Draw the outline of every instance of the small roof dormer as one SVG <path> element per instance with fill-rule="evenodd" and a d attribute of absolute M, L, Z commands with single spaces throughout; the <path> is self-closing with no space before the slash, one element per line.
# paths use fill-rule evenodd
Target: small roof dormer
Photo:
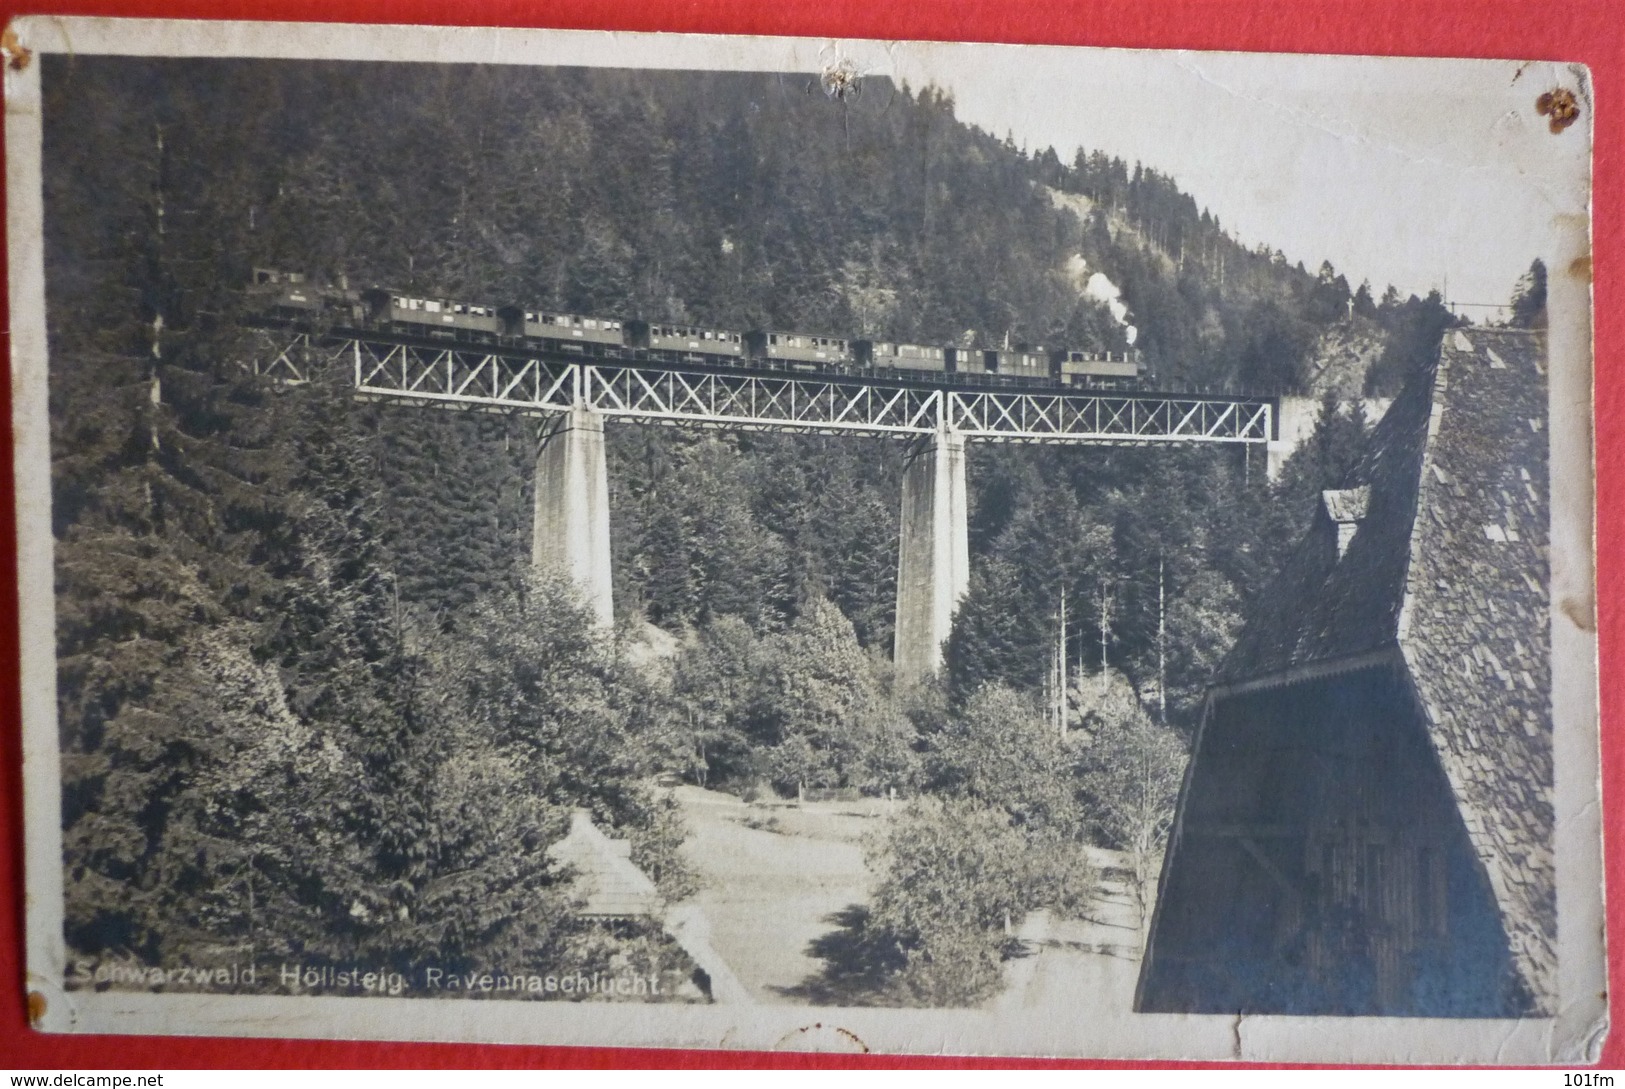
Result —
<path fill-rule="evenodd" d="M 1322 506 L 1336 529 L 1336 559 L 1342 559 L 1368 510 L 1370 494 L 1370 485 L 1363 485 L 1355 488 L 1322 490 Z"/>

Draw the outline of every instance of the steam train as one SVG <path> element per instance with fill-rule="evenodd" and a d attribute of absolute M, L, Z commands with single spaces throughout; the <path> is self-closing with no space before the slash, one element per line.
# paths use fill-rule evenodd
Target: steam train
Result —
<path fill-rule="evenodd" d="M 1017 347 L 993 348 L 937 346 L 770 330 L 735 331 L 691 325 L 476 304 L 435 297 L 418 297 L 383 288 L 351 289 L 347 283 L 314 282 L 301 273 L 256 267 L 247 293 L 260 318 L 279 323 L 347 327 L 410 339 L 577 355 L 592 359 L 688 366 L 781 370 L 941 381 L 948 375 L 973 383 L 1100 389 L 1136 389 L 1146 375 L 1141 353 Z"/>

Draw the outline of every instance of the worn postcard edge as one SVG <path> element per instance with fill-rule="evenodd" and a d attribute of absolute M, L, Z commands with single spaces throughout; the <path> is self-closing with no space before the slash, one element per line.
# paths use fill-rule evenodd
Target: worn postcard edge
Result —
<path fill-rule="evenodd" d="M 1081 999 L 1074 1020 L 1063 1023 L 971 1011 L 749 1007 L 674 1007 L 411 999 L 90 993 L 65 991 L 60 769 L 55 700 L 55 624 L 43 238 L 40 65 L 28 62 L 42 53 L 193 57 L 242 57 L 815 72 L 835 58 L 855 59 L 860 71 L 885 73 L 899 55 L 1009 64 L 1026 51 L 1078 48 L 465 28 L 204 22 L 27 16 L 11 24 L 20 48 L 5 69 L 8 244 L 23 734 L 28 989 L 41 1031 L 600 1045 L 771 1048 L 793 1044 L 809 1025 L 841 1026 L 871 1050 L 890 1052 L 1293 1061 L 1564 1063 L 1595 1061 L 1607 1030 L 1602 869 L 1595 615 L 1590 230 L 1588 208 L 1559 212 L 1562 246 L 1550 256 L 1550 407 L 1552 472 L 1552 624 L 1560 1010 L 1549 1019 L 1473 1020 L 1133 1014 L 1090 1010 Z M 1338 57 L 1374 65 L 1505 64 L 1509 62 Z"/>

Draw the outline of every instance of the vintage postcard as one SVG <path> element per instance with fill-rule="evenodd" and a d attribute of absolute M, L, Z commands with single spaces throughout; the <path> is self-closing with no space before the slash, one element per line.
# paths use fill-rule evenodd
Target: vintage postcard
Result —
<path fill-rule="evenodd" d="M 1589 73 L 1565 63 L 1222 54 L 526 31 L 26 18 L 5 37 L 7 196 L 23 656 L 30 1008 L 42 1030 L 1063 1056 L 1433 1063 L 1584 1063 L 1606 1036 L 1592 545 Z"/>

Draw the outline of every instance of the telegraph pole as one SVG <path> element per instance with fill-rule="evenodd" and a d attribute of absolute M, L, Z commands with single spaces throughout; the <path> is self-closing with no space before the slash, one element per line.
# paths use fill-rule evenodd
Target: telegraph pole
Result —
<path fill-rule="evenodd" d="M 1099 606 L 1101 657 L 1101 692 L 1104 697 L 1108 690 L 1108 648 L 1110 628 L 1112 598 L 1109 592 L 1107 580 L 1103 577 L 1100 582 L 1099 593 Z"/>
<path fill-rule="evenodd" d="M 1159 575 L 1158 582 L 1159 600 L 1158 623 L 1158 659 L 1159 681 L 1158 687 L 1159 717 L 1162 724 L 1166 725 L 1166 617 L 1164 567 L 1165 561 L 1163 553 L 1159 549 Z"/>
<path fill-rule="evenodd" d="M 1066 649 L 1066 587 L 1062 585 L 1056 659 L 1058 683 L 1056 704 L 1057 732 L 1063 740 L 1066 735 L 1067 676 Z"/>

